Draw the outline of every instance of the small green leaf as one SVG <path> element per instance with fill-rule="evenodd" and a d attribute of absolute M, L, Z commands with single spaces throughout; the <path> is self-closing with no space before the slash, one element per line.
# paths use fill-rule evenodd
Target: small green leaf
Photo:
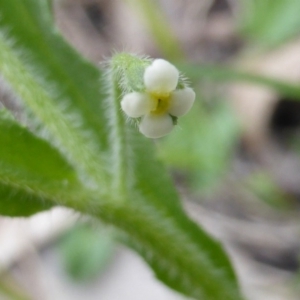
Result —
<path fill-rule="evenodd" d="M 242 13 L 240 14 L 239 23 L 242 33 L 260 46 L 269 48 L 280 45 L 280 44 L 293 37 L 300 34 L 299 28 L 300 24 L 299 12 L 300 8 L 300 2 L 297 0 L 275 0 L 277 1 L 269 0 L 242 0 Z"/>
<path fill-rule="evenodd" d="M 65 235 L 58 245 L 62 258 L 62 262 L 67 272 L 74 280 L 86 282 L 93 279 L 101 273 L 109 261 L 113 253 L 113 236 L 111 232 L 107 230 L 96 228 L 86 225 L 78 225 Z"/>
<path fill-rule="evenodd" d="M 219 82 L 245 82 L 253 84 L 270 88 L 282 95 L 292 98 L 296 100 L 300 100 L 300 89 L 299 85 L 298 85 L 262 75 L 231 68 L 227 67 L 222 67 L 214 65 L 193 65 L 185 64 L 180 66 L 181 68 L 188 77 L 194 81 L 198 82 L 200 80 L 209 80 Z"/>
<path fill-rule="evenodd" d="M 239 129 L 238 123 L 233 113 L 228 106 L 226 102 L 217 102 L 214 107 L 207 108 L 199 101 L 194 104 L 193 110 L 185 117 L 180 120 L 180 127 L 171 134 L 159 143 L 160 156 L 170 167 L 190 174 L 192 182 L 199 189 L 208 189 L 214 186 L 218 181 L 224 170 L 228 165 L 232 151 L 235 146 L 238 135 Z"/>
<path fill-rule="evenodd" d="M 271 177 L 270 175 L 265 172 L 261 171 L 257 171 L 247 178 L 245 183 L 249 190 L 255 194 L 258 198 L 266 203 L 271 206 L 275 208 L 283 210 L 287 210 L 291 208 L 293 203 L 293 198 L 282 190 Z"/>
<path fill-rule="evenodd" d="M 0 110 L 0 208 L 0 214 L 12 216 L 26 216 L 51 207 L 61 199 L 64 199 L 65 194 L 70 193 L 65 199 L 74 198 L 75 193 L 80 191 L 80 184 L 76 178 L 74 171 L 57 150 L 56 150 L 45 141 L 36 137 L 24 127 L 22 127 L 13 120 L 10 114 L 3 110 Z M 64 200 L 65 204 L 68 201 Z"/>

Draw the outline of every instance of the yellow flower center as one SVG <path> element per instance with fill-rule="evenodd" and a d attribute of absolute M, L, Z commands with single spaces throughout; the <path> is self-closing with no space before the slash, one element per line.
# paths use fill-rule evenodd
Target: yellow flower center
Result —
<path fill-rule="evenodd" d="M 156 94 L 152 93 L 151 95 L 153 102 L 153 110 L 151 110 L 151 113 L 157 115 L 162 115 L 168 112 L 168 110 L 170 106 L 170 98 L 171 98 L 169 93 L 161 94 L 163 93 Z"/>

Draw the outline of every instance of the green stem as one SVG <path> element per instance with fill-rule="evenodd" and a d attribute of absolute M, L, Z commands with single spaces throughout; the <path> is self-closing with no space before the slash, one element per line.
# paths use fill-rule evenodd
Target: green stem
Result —
<path fill-rule="evenodd" d="M 152 144 L 138 133 L 130 124 L 126 124 L 126 116 L 122 113 L 120 103 L 122 95 L 133 90 L 143 92 L 143 74 L 145 67 L 149 64 L 149 60 L 139 58 L 122 52 L 112 58 L 107 78 L 110 82 L 109 98 L 107 104 L 111 126 L 111 160 L 114 176 L 111 193 L 111 198 L 118 198 L 107 202 L 99 201 L 98 206 L 94 207 L 93 215 L 119 228 L 123 235 L 123 240 L 141 254 L 153 269 L 159 279 L 178 291 L 196 299 L 233 300 L 241 299 L 238 293 L 236 278 L 226 254 L 219 243 L 213 240 L 186 216 L 180 204 L 173 188 L 169 188 L 170 183 L 164 176 L 164 170 L 155 159 L 153 153 L 154 149 Z M 126 201 L 117 202 L 121 198 L 125 198 Z"/>
<path fill-rule="evenodd" d="M 211 65 L 183 65 L 179 67 L 185 72 L 187 76 L 193 80 L 208 79 L 210 80 L 226 82 L 239 81 L 251 83 L 266 87 L 272 88 L 281 94 L 296 100 L 300 100 L 300 85 L 290 83 L 273 78 L 253 73 L 233 69 L 226 67 L 222 67 Z"/>
<path fill-rule="evenodd" d="M 29 297 L 25 296 L 18 285 L 17 287 L 15 283 L 9 278 L 4 278 L 4 274 L 1 279 L 0 277 L 0 294 L 5 295 L 5 299 L 16 300 L 29 300 Z M 7 277 L 6 274 L 5 277 Z"/>
<path fill-rule="evenodd" d="M 238 292 L 238 288 L 231 283 L 236 280 L 233 273 L 226 273 L 225 269 L 216 269 L 215 263 L 221 258 L 215 254 L 212 246 L 211 253 L 205 253 L 204 249 L 205 243 L 209 241 L 204 238 L 206 234 L 200 229 L 182 212 L 175 215 L 149 203 L 149 199 L 143 199 L 139 206 L 132 202 L 126 204 L 126 207 L 112 209 L 110 206 L 106 213 L 103 207 L 97 216 L 104 220 L 117 226 L 123 234 L 123 241 L 140 253 L 156 273 L 156 276 L 174 289 L 188 296 L 201 300 L 235 300 L 242 299 Z M 188 232 L 184 226 L 192 227 L 194 229 Z M 135 195 L 135 199 L 139 196 Z"/>
<path fill-rule="evenodd" d="M 119 84 L 119 75 L 115 72 L 110 72 L 110 78 L 112 86 L 111 85 L 110 95 L 108 99 L 109 121 L 111 124 L 110 139 L 112 156 L 111 154 L 111 167 L 112 177 L 111 190 L 115 196 L 112 198 L 118 198 L 119 200 L 127 198 L 127 192 L 129 188 L 129 179 L 133 177 L 129 174 L 130 170 L 128 163 L 128 143 L 126 131 L 127 127 L 125 123 L 125 119 L 122 112 L 120 108 L 120 103 L 122 96 L 122 91 Z"/>
<path fill-rule="evenodd" d="M 131 4 L 133 8 L 137 9 L 147 27 L 150 31 L 157 45 L 165 57 L 171 60 L 176 61 L 183 60 L 185 56 L 181 46 L 167 20 L 167 18 L 164 14 L 156 1 L 150 0 L 142 0 L 144 1 L 136 0 L 126 0 Z"/>

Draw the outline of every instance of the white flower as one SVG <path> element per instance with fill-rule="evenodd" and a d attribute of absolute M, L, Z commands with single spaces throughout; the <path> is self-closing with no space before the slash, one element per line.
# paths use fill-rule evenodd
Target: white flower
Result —
<path fill-rule="evenodd" d="M 139 125 L 139 129 L 141 133 L 150 138 L 158 138 L 170 133 L 174 126 L 173 117 L 179 117 L 187 113 L 192 106 L 195 99 L 195 93 L 191 88 L 185 87 L 182 89 L 176 89 L 179 78 L 179 71 L 170 63 L 162 59 L 156 59 L 145 69 L 144 76 L 144 83 L 146 90 L 145 92 L 133 92 L 125 95 L 122 100 L 121 103 L 122 110 L 131 118 L 141 118 Z"/>

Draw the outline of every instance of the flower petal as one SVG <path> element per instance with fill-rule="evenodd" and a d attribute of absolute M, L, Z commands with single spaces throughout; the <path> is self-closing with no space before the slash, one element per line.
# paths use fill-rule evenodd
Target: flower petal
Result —
<path fill-rule="evenodd" d="M 135 118 L 141 117 L 149 112 L 153 109 L 153 102 L 150 96 L 144 93 L 134 92 L 127 94 L 122 98 L 121 105 L 123 111 L 130 117 Z"/>
<path fill-rule="evenodd" d="M 156 116 L 158 115 L 156 115 L 146 114 L 142 119 L 140 124 L 139 125 L 139 129 L 142 134 L 149 138 L 158 138 L 166 135 L 171 132 L 174 126 L 173 123 L 172 119 L 168 114 Z"/>
<path fill-rule="evenodd" d="M 174 65 L 165 60 L 161 59 L 155 59 L 150 66 L 145 69 L 144 76 L 144 82 L 146 89 L 150 92 L 157 94 L 167 94 L 176 89 L 179 77 L 179 72 Z"/>
<path fill-rule="evenodd" d="M 170 106 L 168 112 L 172 115 L 178 117 L 179 117 L 187 113 L 191 108 L 194 102 L 195 98 L 195 93 L 192 88 L 187 87 L 186 88 L 177 90 L 171 93 L 170 100 Z"/>

